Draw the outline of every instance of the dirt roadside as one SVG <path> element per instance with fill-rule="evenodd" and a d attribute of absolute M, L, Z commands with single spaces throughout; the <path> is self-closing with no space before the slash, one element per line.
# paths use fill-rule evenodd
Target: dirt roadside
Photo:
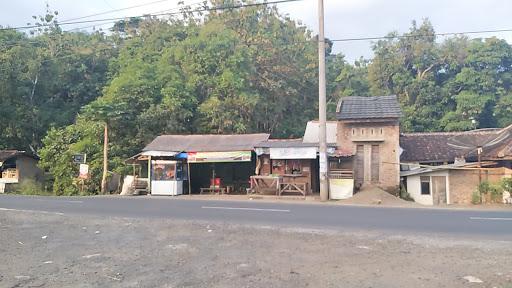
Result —
<path fill-rule="evenodd" d="M 156 219 L 109 218 L 43 214 L 27 212 L 1 211 L 0 216 L 0 254 L 2 258 L 0 265 L 0 287 L 294 287 L 512 287 L 512 242 L 454 240 L 432 236 L 428 238 L 403 235 L 386 236 L 376 233 L 346 233 L 265 227 L 236 226 L 219 223 L 203 223 Z M 474 276 L 484 283 L 469 283 L 465 276 Z"/>

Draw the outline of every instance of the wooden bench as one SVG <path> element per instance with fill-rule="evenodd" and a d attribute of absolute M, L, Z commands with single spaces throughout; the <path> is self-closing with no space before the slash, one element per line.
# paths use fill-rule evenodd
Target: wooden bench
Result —
<path fill-rule="evenodd" d="M 132 186 L 134 193 L 134 194 L 139 195 L 147 194 L 148 190 L 148 183 L 146 179 L 142 180 L 143 179 L 135 179 L 133 183 L 132 182 Z"/>
<path fill-rule="evenodd" d="M 207 188 L 200 188 L 200 194 L 207 193 L 216 193 L 225 194 L 226 192 L 226 188 L 216 187 L 209 187 Z"/>

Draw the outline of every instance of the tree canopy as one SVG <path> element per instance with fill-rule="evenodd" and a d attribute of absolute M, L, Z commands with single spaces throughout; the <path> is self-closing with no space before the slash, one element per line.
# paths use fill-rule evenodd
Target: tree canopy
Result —
<path fill-rule="evenodd" d="M 46 15 L 33 18 L 44 25 L 28 34 L 0 29 L 0 148 L 37 149 L 41 157 L 40 165 L 54 176 L 53 189 L 57 194 L 76 194 L 79 190 L 74 181 L 78 169 L 71 162 L 71 154 L 87 152 L 92 178 L 87 182 L 89 191 L 94 194 L 100 186 L 103 123 L 109 123 L 110 168 L 118 173 L 128 172 L 124 160 L 136 153 L 157 135 L 168 133 L 239 133 L 262 132 L 271 133 L 273 137 L 301 137 L 306 122 L 318 116 L 317 39 L 309 29 L 279 12 L 275 7 L 259 6 L 239 9 L 213 11 L 205 15 L 198 15 L 183 7 L 182 15 L 167 19 L 148 17 L 135 18 L 115 23 L 110 32 L 66 32 L 59 28 L 55 12 L 47 11 Z M 337 101 L 344 96 L 398 94 L 404 113 L 400 128 L 404 131 L 447 131 L 506 126 L 512 123 L 512 48 L 504 39 L 472 39 L 462 36 L 438 39 L 431 23 L 425 20 L 420 23 L 413 22 L 409 31 L 402 35 L 392 31 L 385 39 L 373 43 L 374 57 L 349 63 L 341 53 L 337 54 L 331 51 L 332 42 L 328 42 L 327 57 L 328 113 L 333 117 Z M 214 6 L 238 2 L 215 0 L 208 4 Z"/>

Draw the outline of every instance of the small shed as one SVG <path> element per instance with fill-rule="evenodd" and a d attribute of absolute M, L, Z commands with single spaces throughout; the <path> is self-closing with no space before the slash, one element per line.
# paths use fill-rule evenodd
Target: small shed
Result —
<path fill-rule="evenodd" d="M 4 193 L 14 189 L 20 183 L 26 180 L 42 181 L 44 174 L 42 170 L 37 165 L 39 157 L 31 153 L 25 151 L 15 150 L 0 150 L 0 193 Z"/>
<path fill-rule="evenodd" d="M 480 181 L 488 181 L 492 183 L 498 183 L 503 177 L 512 177 L 512 170 L 504 167 L 495 168 L 491 167 L 478 168 L 475 164 L 468 163 L 461 165 L 453 164 L 438 166 L 426 166 L 411 170 L 401 172 L 401 177 L 403 178 L 406 189 L 415 202 L 424 205 L 463 204 L 470 204 L 472 199 L 472 194 L 476 191 Z"/>

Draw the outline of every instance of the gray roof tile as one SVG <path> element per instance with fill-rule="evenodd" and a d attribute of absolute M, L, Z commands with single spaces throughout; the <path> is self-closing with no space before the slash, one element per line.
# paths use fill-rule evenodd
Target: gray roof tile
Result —
<path fill-rule="evenodd" d="M 338 120 L 353 120 L 384 118 L 398 118 L 402 115 L 399 103 L 396 95 L 391 95 L 387 96 L 370 96 L 372 97 L 355 96 L 343 97 L 338 104 L 336 116 Z"/>

